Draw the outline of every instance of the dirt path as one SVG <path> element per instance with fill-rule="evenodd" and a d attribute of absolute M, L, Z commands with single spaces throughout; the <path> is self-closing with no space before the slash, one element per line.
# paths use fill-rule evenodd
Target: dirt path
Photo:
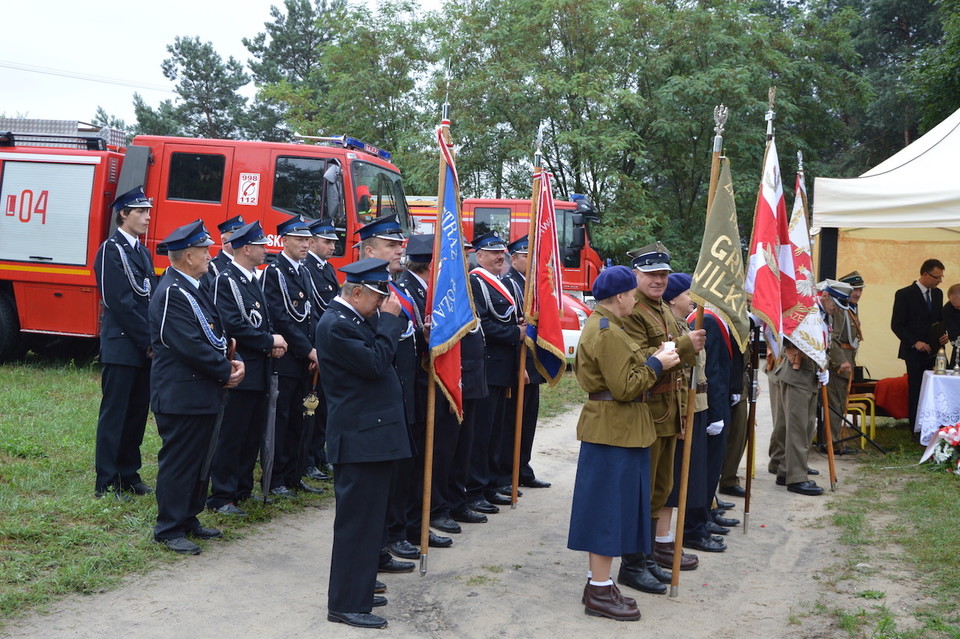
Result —
<path fill-rule="evenodd" d="M 380 575 L 388 585 L 389 606 L 376 610 L 390 621 L 382 637 L 505 637 L 634 636 L 637 632 L 656 638 L 846 637 L 825 615 L 810 615 L 814 603 L 834 587 L 824 586 L 824 572 L 838 560 L 829 541 L 838 533 L 824 519 L 831 496 L 814 499 L 785 492 L 766 471 L 766 446 L 769 436 L 769 406 L 763 397 L 758 404 L 758 468 L 748 535 L 736 527 L 728 537 L 728 551 L 721 554 L 700 553 L 700 569 L 682 573 L 678 598 L 628 592 L 637 597 L 643 617 L 638 623 L 620 623 L 585 616 L 579 601 L 585 579 L 586 555 L 565 549 L 572 487 L 578 449 L 575 432 L 578 410 L 541 425 L 537 438 L 534 462 L 539 476 L 554 483 L 550 489 L 526 491 L 515 511 L 507 508 L 483 525 L 466 525 L 451 549 L 430 551 L 428 574 Z M 208 542 L 202 555 L 130 580 L 115 591 L 87 596 L 72 596 L 53 606 L 48 614 L 28 616 L 0 631 L 6 637 L 335 637 L 369 636 L 376 633 L 326 622 L 326 597 L 333 509 L 325 508 L 272 522 L 244 539 L 227 544 Z M 811 454 L 811 465 L 826 473 L 826 459 Z M 839 462 L 841 482 L 833 498 L 844 494 L 844 462 Z M 738 507 L 726 515 L 742 518 L 743 499 L 733 499 Z"/>

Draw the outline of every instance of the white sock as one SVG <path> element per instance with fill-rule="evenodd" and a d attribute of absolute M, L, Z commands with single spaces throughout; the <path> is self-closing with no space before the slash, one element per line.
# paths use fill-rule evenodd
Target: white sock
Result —
<path fill-rule="evenodd" d="M 613 585 L 613 580 L 609 579 L 603 582 L 597 582 L 592 579 L 591 579 L 589 583 L 593 586 L 609 586 Z"/>
<path fill-rule="evenodd" d="M 587 573 L 588 580 L 592 579 L 592 571 L 590 570 L 588 570 Z"/>
<path fill-rule="evenodd" d="M 674 535 L 671 533 L 665 536 L 656 536 L 654 540 L 658 543 L 670 543 L 674 542 Z"/>

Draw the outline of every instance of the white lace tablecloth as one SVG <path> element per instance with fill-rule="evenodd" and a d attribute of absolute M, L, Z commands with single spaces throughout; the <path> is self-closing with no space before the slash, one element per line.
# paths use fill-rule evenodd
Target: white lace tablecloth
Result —
<path fill-rule="evenodd" d="M 934 375 L 932 371 L 924 371 L 923 381 L 920 394 L 915 425 L 915 432 L 921 432 L 920 443 L 926 446 L 942 426 L 957 424 L 960 420 L 960 375 Z"/>

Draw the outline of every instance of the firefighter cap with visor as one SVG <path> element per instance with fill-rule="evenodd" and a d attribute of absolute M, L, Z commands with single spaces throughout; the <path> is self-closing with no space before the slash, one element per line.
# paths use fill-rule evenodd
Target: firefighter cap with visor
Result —
<path fill-rule="evenodd" d="M 376 258 L 368 257 L 337 269 L 346 275 L 346 282 L 361 284 L 365 287 L 377 293 L 385 296 L 389 295 L 389 283 L 390 275 L 387 269 L 388 261 Z"/>
<path fill-rule="evenodd" d="M 179 227 L 169 234 L 165 240 L 157 245 L 157 254 L 164 255 L 172 251 L 176 251 L 194 247 L 206 247 L 210 246 L 214 243 L 204 225 L 202 220 L 198 219 L 192 223 Z"/>
<path fill-rule="evenodd" d="M 118 196 L 112 204 L 112 208 L 115 213 L 125 208 L 152 208 L 152 203 L 146 196 L 143 190 L 142 186 L 138 186 L 125 193 Z"/>

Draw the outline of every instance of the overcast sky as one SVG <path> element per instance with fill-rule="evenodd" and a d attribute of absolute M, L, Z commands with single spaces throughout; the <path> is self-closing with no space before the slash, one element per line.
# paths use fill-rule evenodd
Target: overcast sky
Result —
<path fill-rule="evenodd" d="M 136 91 L 152 106 L 174 97 L 173 84 L 162 75 L 161 62 L 170 55 L 165 48 L 178 36 L 199 36 L 202 42 L 210 41 L 224 60 L 232 55 L 245 65 L 250 55 L 240 40 L 264 30 L 264 23 L 270 20 L 270 5 L 282 6 L 284 0 L 159 0 L 147 3 L 140 0 L 38 0 L 26 1 L 6 0 L 2 12 L 4 32 L 0 44 L 0 116 L 91 121 L 98 106 L 131 124 L 135 121 L 131 99 Z M 440 0 L 420 0 L 423 7 L 437 8 Z M 377 0 L 359 0 L 375 7 Z"/>

